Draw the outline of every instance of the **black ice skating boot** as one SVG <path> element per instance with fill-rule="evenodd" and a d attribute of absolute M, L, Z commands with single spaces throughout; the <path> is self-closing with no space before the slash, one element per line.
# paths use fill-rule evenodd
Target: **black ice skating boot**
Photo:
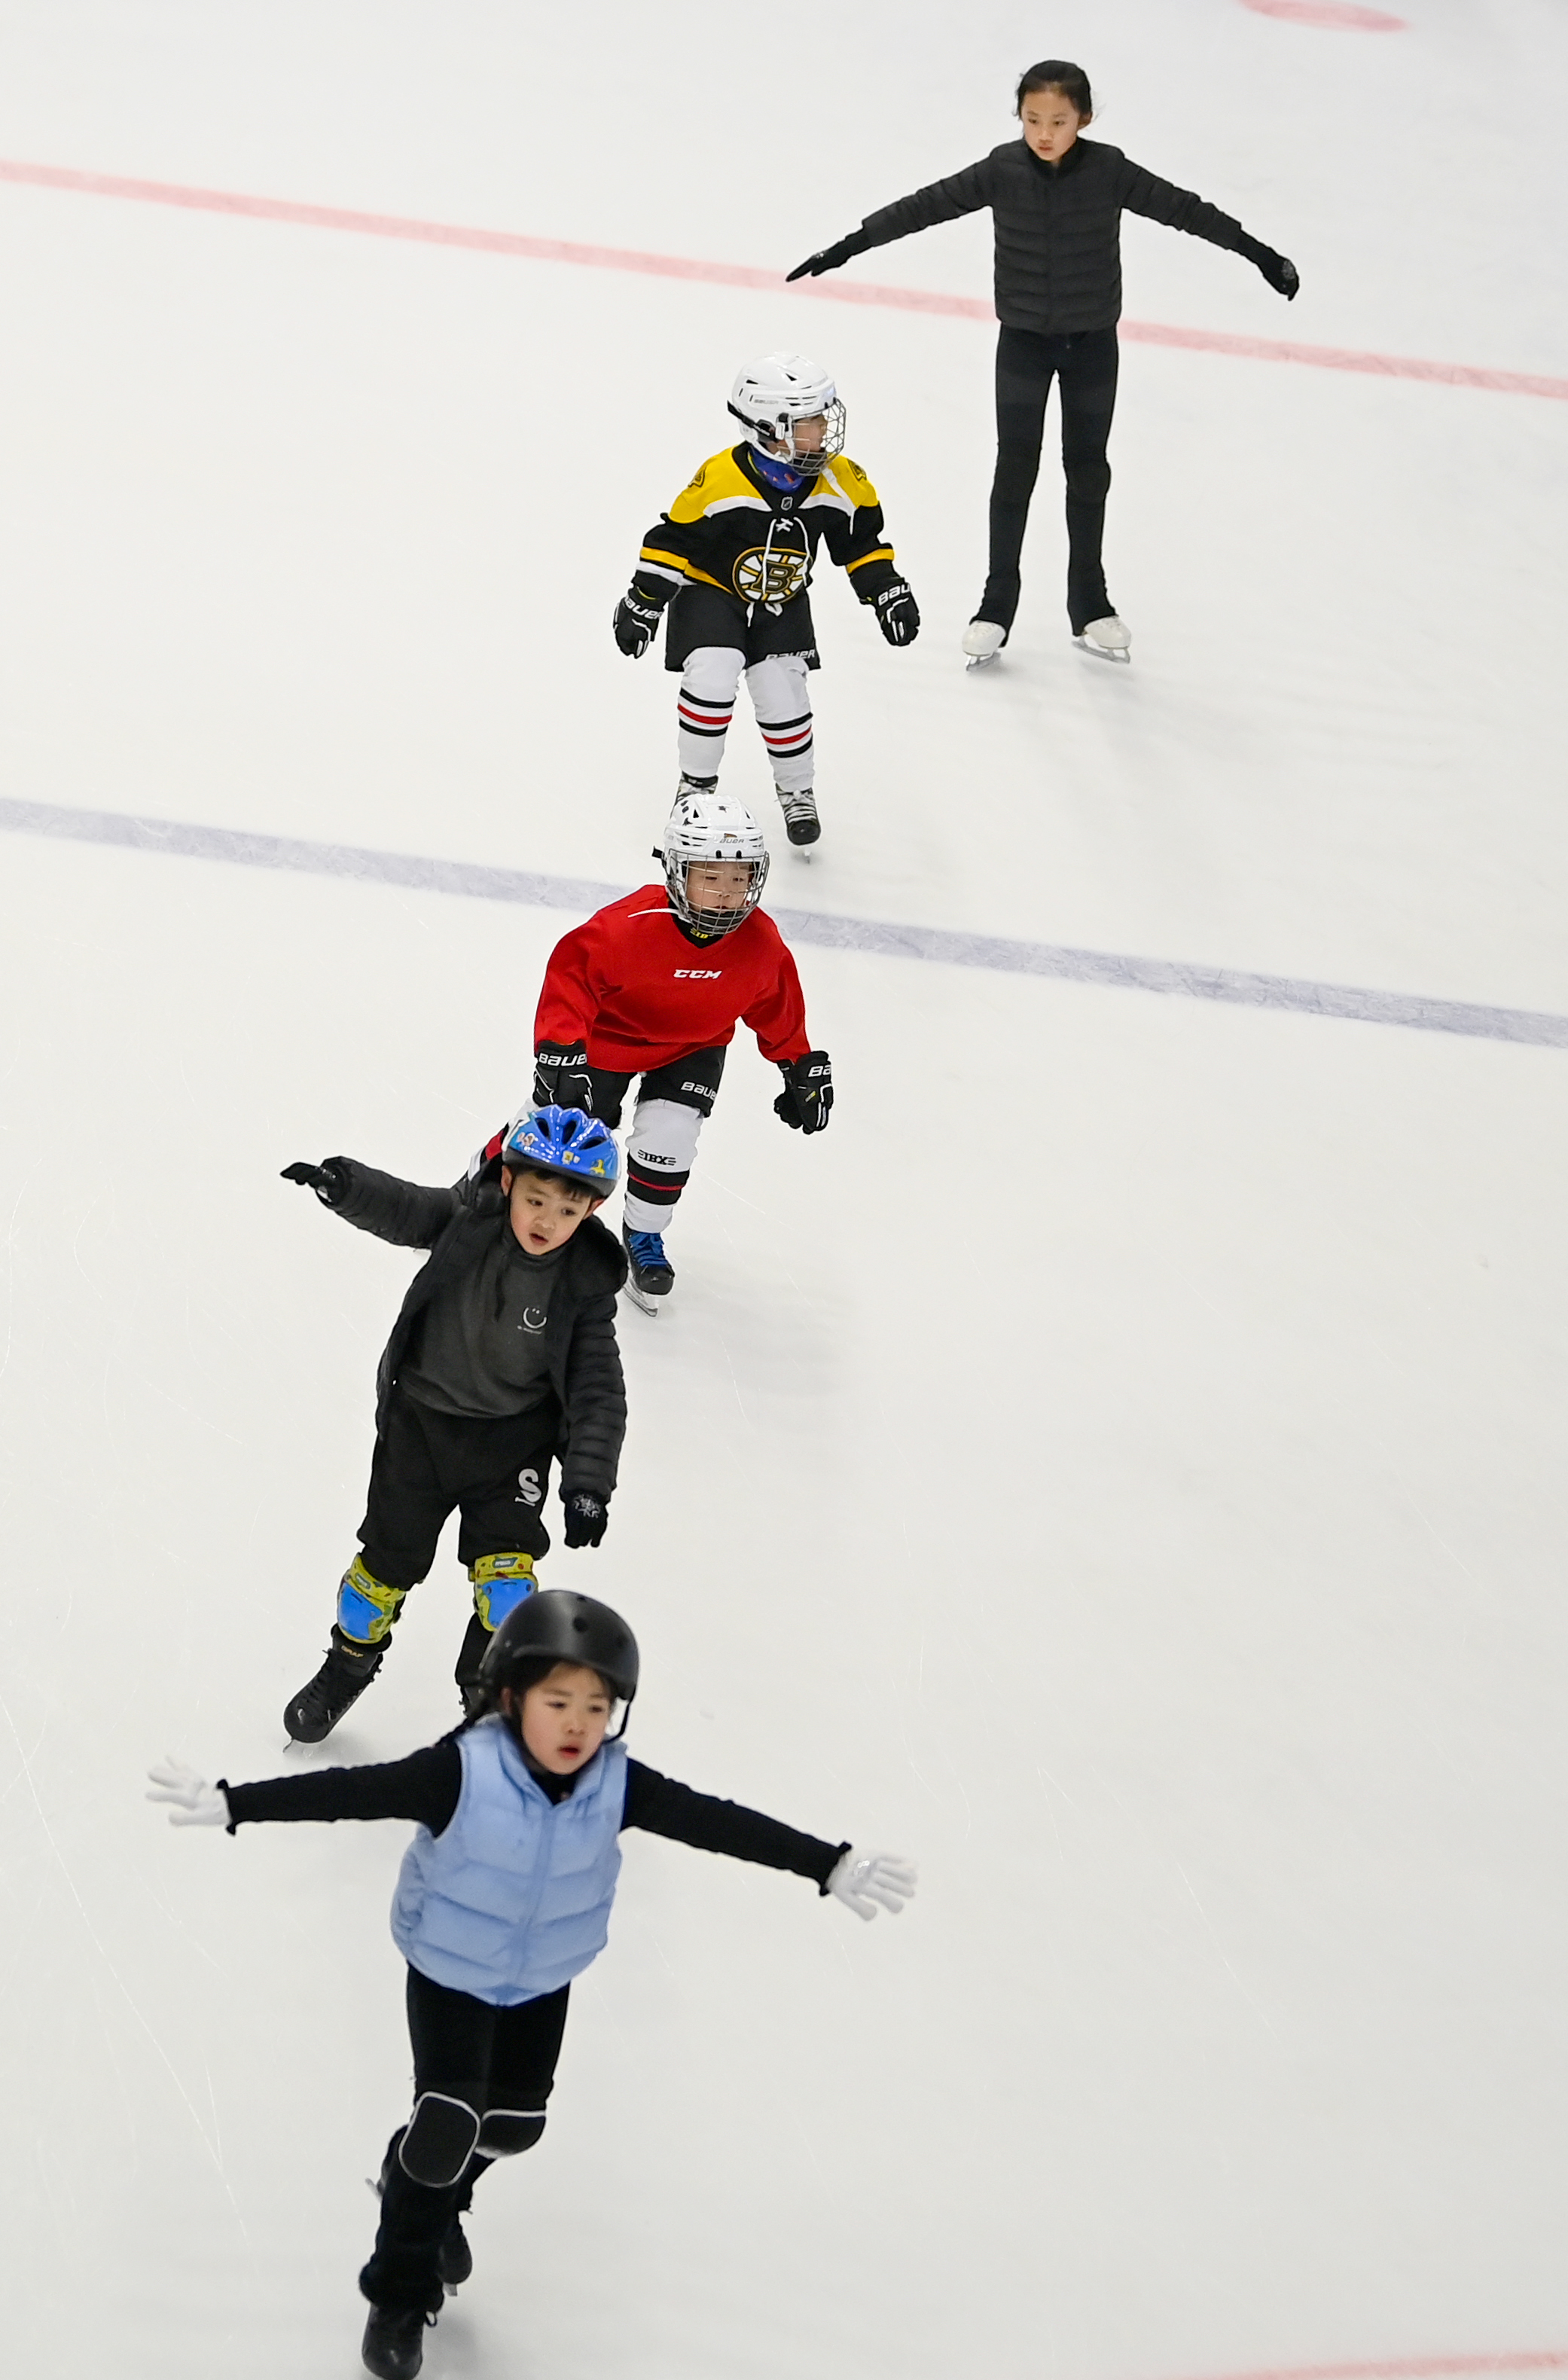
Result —
<path fill-rule="evenodd" d="M 630 1231 L 623 1223 L 622 1237 L 628 1261 L 626 1290 L 634 1304 L 650 1317 L 659 1313 L 658 1300 L 667 1297 L 675 1283 L 675 1271 L 665 1253 L 662 1233 Z"/>
<path fill-rule="evenodd" d="M 324 1739 L 375 1677 L 385 1647 L 356 1645 L 334 1623 L 326 1659 L 312 1678 L 286 1705 L 284 1715 L 286 1729 L 293 1741 L 314 1743 Z"/>
<path fill-rule="evenodd" d="M 481 1698 L 479 1678 L 480 1668 L 492 1634 L 476 1612 L 470 1616 L 455 1667 L 454 1677 L 459 1692 L 464 1717 L 471 1718 L 479 1708 Z"/>
<path fill-rule="evenodd" d="M 454 2292 L 471 2277 L 473 2266 L 473 2256 L 459 2216 L 455 2216 L 441 2243 L 439 2261 L 440 2276 L 444 2290 Z"/>
<path fill-rule="evenodd" d="M 434 2324 L 435 2317 L 421 2310 L 372 2305 L 363 2338 L 361 2351 L 364 2367 L 379 2380 L 413 2380 L 422 2365 L 424 2328 Z"/>
<path fill-rule="evenodd" d="M 776 788 L 786 828 L 787 839 L 794 847 L 802 848 L 817 843 L 821 832 L 813 789 L 791 794 Z"/>

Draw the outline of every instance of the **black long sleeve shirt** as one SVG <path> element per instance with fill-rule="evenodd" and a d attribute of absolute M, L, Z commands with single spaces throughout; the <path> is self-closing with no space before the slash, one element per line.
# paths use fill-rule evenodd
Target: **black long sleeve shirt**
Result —
<path fill-rule="evenodd" d="M 232 1786 L 219 1779 L 228 1803 L 232 1830 L 243 1823 L 396 1818 L 419 1822 L 434 1836 L 443 1833 L 456 1810 L 462 1785 L 461 1757 L 456 1733 L 395 1762 L 313 1771 Z M 825 1893 L 829 1876 L 848 1844 L 833 1845 L 739 1804 L 703 1794 L 634 1760 L 628 1760 L 622 1828 L 637 1828 L 708 1851 L 808 1877 Z M 552 1799 L 563 1798 L 575 1780 L 535 1774 Z"/>

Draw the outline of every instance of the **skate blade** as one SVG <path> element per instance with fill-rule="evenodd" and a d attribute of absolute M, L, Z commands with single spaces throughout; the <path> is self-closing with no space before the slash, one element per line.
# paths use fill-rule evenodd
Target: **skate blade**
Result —
<path fill-rule="evenodd" d="M 628 1280 L 624 1285 L 624 1293 L 638 1309 L 650 1318 L 658 1318 L 663 1301 L 652 1297 L 637 1287 Z"/>
<path fill-rule="evenodd" d="M 1110 662 L 1129 665 L 1131 658 L 1130 648 L 1119 650 L 1109 650 L 1079 635 L 1073 639 L 1080 650 L 1095 658 Z"/>
<path fill-rule="evenodd" d="M 1000 648 L 996 653 L 968 657 L 966 663 L 966 672 L 973 672 L 991 667 L 1001 657 Z"/>
<path fill-rule="evenodd" d="M 793 855 L 807 865 L 811 865 L 817 852 L 818 845 L 802 845 L 796 844 L 790 846 Z"/>

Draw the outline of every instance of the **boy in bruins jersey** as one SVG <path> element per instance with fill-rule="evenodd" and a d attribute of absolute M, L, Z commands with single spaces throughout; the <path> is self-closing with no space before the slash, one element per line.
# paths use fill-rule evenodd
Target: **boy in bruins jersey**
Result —
<path fill-rule="evenodd" d="M 645 540 L 630 588 L 614 614 L 614 634 L 622 653 L 638 659 L 649 649 L 667 604 L 666 667 L 682 674 L 677 709 L 681 792 L 712 792 L 743 671 L 767 749 L 791 844 L 808 847 L 819 839 L 808 672 L 819 666 L 808 589 L 817 549 L 823 540 L 892 645 L 912 643 L 920 621 L 912 590 L 897 571 L 875 491 L 859 468 L 844 455 L 845 409 L 827 373 L 800 355 L 769 355 L 737 375 L 728 409 L 747 429 L 747 441 L 707 460 Z"/>

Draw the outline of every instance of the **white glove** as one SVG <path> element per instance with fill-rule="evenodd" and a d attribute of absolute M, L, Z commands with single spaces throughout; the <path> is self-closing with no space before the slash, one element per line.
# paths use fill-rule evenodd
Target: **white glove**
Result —
<path fill-rule="evenodd" d="M 147 1773 L 155 1790 L 146 1795 L 150 1801 L 169 1803 L 178 1805 L 169 1811 L 169 1823 L 175 1826 L 218 1826 L 226 1828 L 230 1823 L 230 1810 L 225 1791 L 209 1784 L 188 1767 L 167 1755 L 163 1762 L 151 1767 Z"/>
<path fill-rule="evenodd" d="M 918 1871 L 914 1864 L 897 1856 L 881 1853 L 863 1853 L 853 1848 L 844 1853 L 828 1878 L 828 1891 L 868 1923 L 875 1918 L 880 1908 L 897 1915 L 916 1890 Z"/>

